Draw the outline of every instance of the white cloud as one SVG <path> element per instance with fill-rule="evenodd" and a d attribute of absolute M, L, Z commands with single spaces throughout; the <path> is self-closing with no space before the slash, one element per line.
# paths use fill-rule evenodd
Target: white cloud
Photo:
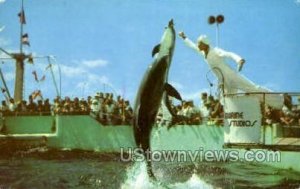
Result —
<path fill-rule="evenodd" d="M 103 67 L 107 65 L 109 63 L 105 60 L 99 59 L 95 60 L 86 60 L 82 61 L 82 64 L 90 68 Z"/>
<path fill-rule="evenodd" d="M 120 90 L 117 90 L 111 83 L 108 77 L 106 76 L 97 76 L 99 75 L 89 73 L 85 81 L 80 81 L 82 82 L 77 83 L 76 88 L 79 90 L 84 91 L 84 94 L 87 95 L 92 95 L 97 93 L 95 92 L 111 92 L 115 93 L 115 95 L 119 94 Z"/>
<path fill-rule="evenodd" d="M 109 79 L 105 76 L 99 76 L 95 74 L 89 74 L 88 76 L 88 80 L 86 80 L 90 83 L 95 84 L 100 84 L 98 85 L 103 84 L 110 84 Z"/>
<path fill-rule="evenodd" d="M 99 59 L 95 60 L 85 60 L 81 62 L 76 61 L 72 61 L 75 63 L 71 66 L 64 65 L 60 65 L 62 74 L 65 76 L 70 77 L 77 77 L 82 74 L 84 74 L 89 77 L 93 77 L 93 74 L 88 71 L 87 68 L 93 68 L 106 66 L 109 63 L 105 60 Z M 57 71 L 57 68 L 55 68 L 55 71 Z"/>
<path fill-rule="evenodd" d="M 59 64 L 61 62 L 52 62 L 53 66 L 52 68 L 57 81 L 59 76 L 58 63 L 61 71 L 62 82 L 63 92 L 63 96 L 69 96 L 74 97 L 76 96 L 81 97 L 85 97 L 89 95 L 93 96 L 97 92 L 112 92 L 117 94 L 121 90 L 117 90 L 112 84 L 110 80 L 106 75 L 98 74 L 96 69 L 91 69 L 93 68 L 106 66 L 108 63 L 107 61 L 100 59 L 96 59 L 98 60 L 71 61 L 72 65 Z M 33 69 L 41 70 L 39 72 L 49 73 L 45 69 L 48 65 L 48 61 L 43 61 L 38 64 L 33 65 Z"/>
<path fill-rule="evenodd" d="M 60 65 L 61 69 L 62 75 L 68 77 L 77 77 L 82 74 L 86 74 L 86 70 L 85 70 L 80 67 L 73 67 L 64 65 Z"/>
<path fill-rule="evenodd" d="M 7 0 L 0 0 L 0 4 L 5 2 Z"/>

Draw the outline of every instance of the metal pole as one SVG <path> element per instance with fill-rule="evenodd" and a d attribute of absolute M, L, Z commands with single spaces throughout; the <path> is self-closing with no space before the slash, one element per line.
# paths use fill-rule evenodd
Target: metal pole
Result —
<path fill-rule="evenodd" d="M 1 67 L 0 69 L 0 74 L 2 82 L 8 95 L 9 99 L 11 99 L 11 96 L 5 81 L 2 71 Z"/>
<path fill-rule="evenodd" d="M 0 46 L 0 50 L 6 54 L 13 58 L 13 55 L 8 52 L 2 48 Z"/>
<path fill-rule="evenodd" d="M 216 47 L 219 47 L 219 23 L 215 24 L 217 25 L 216 30 Z"/>
<path fill-rule="evenodd" d="M 21 11 L 20 20 L 21 18 L 20 23 L 20 53 L 21 55 L 23 51 L 22 47 L 23 45 L 22 44 L 23 30 L 23 19 L 25 19 L 24 14 L 23 0 L 22 1 L 21 7 Z"/>
<path fill-rule="evenodd" d="M 52 67 L 52 63 L 51 65 L 50 59 L 48 56 L 47 58 L 50 65 L 50 69 L 53 81 L 54 85 L 56 90 L 57 96 L 60 96 L 59 92 L 55 78 L 54 73 Z"/>
<path fill-rule="evenodd" d="M 266 102 L 265 104 L 266 96 L 265 95 L 267 94 L 263 93 L 263 106 L 261 111 L 262 113 L 262 123 L 264 124 L 265 122 L 265 108 Z M 263 145 L 265 145 L 266 139 L 266 134 L 265 136 L 266 130 L 266 126 L 267 125 L 263 125 Z"/>
<path fill-rule="evenodd" d="M 61 82 L 62 84 L 61 75 L 61 69 L 59 64 L 56 65 L 58 65 L 59 77 L 59 97 L 61 98 L 62 93 L 61 90 L 61 85 L 62 87 Z"/>
<path fill-rule="evenodd" d="M 49 60 L 49 64 L 50 62 L 50 58 L 54 60 L 54 61 L 58 67 L 59 77 L 59 96 L 60 98 L 62 94 L 61 85 L 62 87 L 61 82 L 62 84 L 61 70 L 60 64 L 57 63 L 55 56 L 51 55 L 46 57 L 49 58 L 48 62 Z"/>

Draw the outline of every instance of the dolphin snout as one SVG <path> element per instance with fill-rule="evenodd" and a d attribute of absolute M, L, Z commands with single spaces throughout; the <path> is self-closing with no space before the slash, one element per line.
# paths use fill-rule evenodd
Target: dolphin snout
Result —
<path fill-rule="evenodd" d="M 174 25 L 173 19 L 172 18 L 169 22 L 168 26 L 171 27 L 175 26 Z"/>

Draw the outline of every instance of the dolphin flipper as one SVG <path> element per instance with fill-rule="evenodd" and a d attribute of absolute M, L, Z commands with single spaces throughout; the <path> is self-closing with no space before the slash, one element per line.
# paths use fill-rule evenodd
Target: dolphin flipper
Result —
<path fill-rule="evenodd" d="M 159 53 L 160 48 L 160 44 L 159 44 L 155 46 L 152 51 L 152 56 L 153 58 L 155 54 Z"/>
<path fill-rule="evenodd" d="M 167 93 L 167 95 L 171 96 L 181 101 L 182 101 L 181 95 L 179 93 L 173 86 L 168 83 L 165 84 L 165 89 Z"/>

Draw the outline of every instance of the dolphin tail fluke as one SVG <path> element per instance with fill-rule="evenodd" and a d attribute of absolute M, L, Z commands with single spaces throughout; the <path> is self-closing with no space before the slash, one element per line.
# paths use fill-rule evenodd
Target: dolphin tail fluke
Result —
<path fill-rule="evenodd" d="M 167 95 L 171 96 L 181 101 L 182 101 L 181 95 L 179 93 L 173 86 L 168 83 L 165 84 L 165 89 L 167 93 Z"/>
<path fill-rule="evenodd" d="M 155 54 L 159 53 L 160 48 L 160 44 L 159 44 L 155 46 L 152 51 L 152 58 L 153 56 L 154 58 Z"/>
<path fill-rule="evenodd" d="M 147 160 L 146 164 L 147 168 L 147 173 L 150 179 L 154 180 L 155 182 L 157 180 L 153 172 L 152 167 L 151 160 Z"/>

